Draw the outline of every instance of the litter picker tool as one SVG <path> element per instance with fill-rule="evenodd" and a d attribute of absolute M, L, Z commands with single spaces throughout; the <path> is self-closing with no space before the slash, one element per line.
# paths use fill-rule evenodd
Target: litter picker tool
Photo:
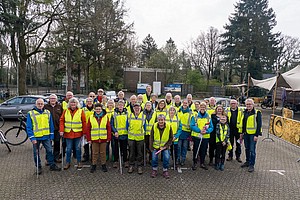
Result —
<path fill-rule="evenodd" d="M 119 159 L 119 163 L 120 167 L 119 165 L 120 169 L 120 174 L 123 174 L 122 163 L 122 158 L 120 146 L 120 141 L 118 138 L 118 145 Z"/>

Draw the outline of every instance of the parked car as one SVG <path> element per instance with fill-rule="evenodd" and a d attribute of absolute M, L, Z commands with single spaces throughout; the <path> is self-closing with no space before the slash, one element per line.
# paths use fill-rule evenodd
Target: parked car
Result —
<path fill-rule="evenodd" d="M 229 107 L 230 105 L 230 100 L 232 99 L 228 98 L 220 97 L 215 97 L 216 101 L 216 105 L 221 105 L 225 108 Z M 209 98 L 206 98 L 203 100 L 209 102 Z"/>
<path fill-rule="evenodd" d="M 3 118 L 17 118 L 19 117 L 18 112 L 21 109 L 24 114 L 33 109 L 34 106 L 37 99 L 42 98 L 46 104 L 47 102 L 47 100 L 45 96 L 39 95 L 20 95 L 22 96 L 17 96 L 10 99 L 9 99 L 1 104 L 0 105 L 0 112 Z"/>
<path fill-rule="evenodd" d="M 58 102 L 62 103 L 65 99 L 66 95 L 64 94 L 56 94 L 58 98 Z M 47 100 L 51 94 L 54 94 L 52 93 L 46 93 L 42 95 L 46 97 Z"/>
<path fill-rule="evenodd" d="M 105 94 L 106 95 L 108 99 L 112 99 L 113 100 L 117 98 L 116 92 L 114 91 L 106 91 Z"/>

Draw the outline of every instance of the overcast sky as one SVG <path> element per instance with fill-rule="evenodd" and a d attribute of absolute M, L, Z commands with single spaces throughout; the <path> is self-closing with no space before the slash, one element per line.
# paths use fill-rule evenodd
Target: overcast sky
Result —
<path fill-rule="evenodd" d="M 199 35 L 201 31 L 207 31 L 210 26 L 212 26 L 224 32 L 223 26 L 229 22 L 228 18 L 234 11 L 234 6 L 238 0 L 125 0 L 125 5 L 129 12 L 128 11 L 129 22 L 134 22 L 134 29 L 140 43 L 150 33 L 154 39 L 159 48 L 163 46 L 171 36 L 178 48 L 182 49 L 191 38 L 195 38 Z M 276 15 L 277 25 L 273 31 L 279 31 L 286 35 L 296 37 L 300 37 L 300 16 L 299 12 L 300 4 L 300 0 L 269 0 L 269 8 L 272 7 Z"/>

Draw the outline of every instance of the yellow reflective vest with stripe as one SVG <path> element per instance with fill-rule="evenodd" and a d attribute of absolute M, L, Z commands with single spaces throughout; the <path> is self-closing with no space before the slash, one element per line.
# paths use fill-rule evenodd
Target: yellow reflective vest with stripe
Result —
<path fill-rule="evenodd" d="M 248 116 L 246 124 L 246 133 L 249 134 L 254 134 L 256 133 L 257 125 L 256 119 L 257 115 L 257 112 L 261 112 L 259 110 L 255 110 L 255 114 L 253 115 Z M 262 130 L 259 131 L 262 132 Z"/>
<path fill-rule="evenodd" d="M 243 109 L 241 108 L 236 108 L 238 109 L 237 122 L 236 127 L 238 128 L 238 132 L 241 133 L 242 133 L 242 125 L 243 113 Z M 228 123 L 230 123 L 231 113 L 230 107 L 229 107 L 227 108 L 226 108 L 225 112 L 227 113 L 228 121 Z"/>
<path fill-rule="evenodd" d="M 106 140 L 107 138 L 107 131 L 106 127 L 108 120 L 108 116 L 106 115 L 103 116 L 101 120 L 100 125 L 94 115 L 92 115 L 91 117 L 90 115 L 91 131 L 91 140 Z"/>
<path fill-rule="evenodd" d="M 167 109 L 163 109 L 163 110 L 156 109 L 155 111 L 156 115 L 156 120 L 158 116 L 162 114 L 162 115 L 167 116 Z"/>
<path fill-rule="evenodd" d="M 177 132 L 179 127 L 180 121 L 179 117 L 177 115 L 173 116 L 172 120 L 168 114 L 166 117 L 166 123 L 169 123 L 171 125 L 173 132 L 174 136 Z M 178 137 L 177 139 L 173 142 L 178 142 Z"/>
<path fill-rule="evenodd" d="M 217 144 L 219 142 L 224 142 L 226 138 L 230 137 L 229 136 L 228 128 L 228 124 L 224 124 L 223 127 L 221 123 L 219 123 L 217 124 L 218 128 L 216 134 L 216 140 Z"/>
<path fill-rule="evenodd" d="M 117 130 L 119 135 L 127 135 L 128 133 L 126 127 L 126 123 L 128 116 L 128 114 L 126 112 L 118 113 L 115 111 L 113 116 L 114 120 L 114 126 Z"/>
<path fill-rule="evenodd" d="M 216 106 L 212 107 L 208 106 L 206 110 L 206 111 L 209 115 L 210 116 L 215 112 Z"/>
<path fill-rule="evenodd" d="M 91 116 L 94 114 L 94 109 L 90 110 L 88 108 L 84 107 L 83 109 L 86 119 L 87 124 L 88 122 L 88 120 L 90 117 Z"/>
<path fill-rule="evenodd" d="M 69 109 L 68 108 L 68 104 L 65 100 L 64 102 L 63 100 L 62 105 L 63 110 Z"/>
<path fill-rule="evenodd" d="M 106 110 L 106 114 L 109 119 L 110 121 L 111 119 L 111 118 L 114 114 L 114 108 L 111 109 L 111 110 L 108 108 L 104 109 Z"/>
<path fill-rule="evenodd" d="M 128 139 L 137 141 L 141 141 L 144 140 L 144 130 L 145 116 L 142 111 L 137 117 L 132 113 L 129 115 L 128 120 Z"/>
<path fill-rule="evenodd" d="M 145 118 L 146 130 L 145 135 L 150 135 L 152 128 L 153 124 L 154 125 L 156 118 L 156 112 L 153 112 L 150 120 L 149 121 L 146 119 Z"/>
<path fill-rule="evenodd" d="M 208 117 L 201 118 L 197 116 L 199 115 L 196 115 L 195 118 L 195 125 L 198 126 L 199 129 L 202 130 L 203 130 L 203 129 L 206 125 L 206 124 L 210 122 L 210 118 L 211 119 L 209 115 L 206 116 Z M 199 133 L 192 131 L 191 136 L 198 137 L 200 136 L 198 135 L 202 133 Z M 203 138 L 210 138 L 210 134 L 205 134 L 204 133 Z"/>
<path fill-rule="evenodd" d="M 77 109 L 75 115 L 74 113 L 73 118 L 69 109 L 68 108 L 65 112 L 65 119 L 64 128 L 64 132 L 70 132 L 72 129 L 75 132 L 81 132 L 82 130 L 82 121 L 81 117 L 83 110 L 81 109 Z"/>
<path fill-rule="evenodd" d="M 182 130 L 187 132 L 191 132 L 190 125 L 191 118 L 193 115 L 192 111 L 187 112 L 183 113 L 182 111 L 179 111 L 178 115 L 180 119 L 182 126 Z"/>
<path fill-rule="evenodd" d="M 153 138 L 154 138 L 153 142 L 153 146 L 155 149 L 159 149 L 160 147 L 164 147 L 167 142 L 168 142 L 170 135 L 171 125 L 168 123 L 165 124 L 165 128 L 162 135 L 161 136 L 160 131 L 158 127 L 158 123 L 156 122 L 153 127 L 154 134 Z"/>
<path fill-rule="evenodd" d="M 29 111 L 32 122 L 33 131 L 34 135 L 36 138 L 45 136 L 50 135 L 50 128 L 49 124 L 50 116 L 50 111 L 46 109 L 45 108 L 42 114 L 41 114 L 35 110 Z"/>

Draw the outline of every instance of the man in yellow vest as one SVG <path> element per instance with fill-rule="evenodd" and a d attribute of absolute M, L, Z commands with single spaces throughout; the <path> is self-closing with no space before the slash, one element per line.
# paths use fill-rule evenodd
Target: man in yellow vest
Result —
<path fill-rule="evenodd" d="M 248 98 L 245 102 L 246 108 L 243 114 L 242 126 L 242 130 L 245 147 L 246 157 L 246 162 L 242 165 L 240 166 L 243 168 L 248 167 L 248 172 L 253 172 L 256 158 L 256 145 L 258 138 L 258 136 L 262 135 L 262 116 L 261 111 L 255 109 L 254 107 L 254 103 L 253 99 Z"/>
<path fill-rule="evenodd" d="M 236 148 L 235 153 L 236 159 L 238 162 L 242 162 L 241 157 L 240 159 L 241 151 L 241 144 L 237 141 L 239 141 L 240 135 L 242 132 L 242 121 L 243 109 L 238 107 L 238 103 L 235 99 L 231 99 L 233 100 L 230 100 L 230 107 L 225 110 L 226 114 L 227 113 L 229 128 L 230 126 L 230 142 L 232 146 L 232 148 L 233 149 L 229 150 L 229 156 L 227 159 L 227 161 L 231 161 L 233 158 L 233 151 L 234 143 L 236 143 Z"/>
<path fill-rule="evenodd" d="M 172 94 L 170 93 L 166 93 L 165 98 L 166 105 L 167 111 L 172 105 L 173 107 Z"/>
<path fill-rule="evenodd" d="M 147 93 L 143 94 L 143 103 L 145 104 L 147 101 L 151 101 L 151 97 L 152 89 L 151 85 L 147 85 L 146 88 L 146 92 Z"/>
<path fill-rule="evenodd" d="M 179 95 L 175 95 L 174 98 L 174 106 L 176 110 L 176 112 L 178 112 L 182 104 L 181 101 L 181 97 Z"/>
<path fill-rule="evenodd" d="M 128 173 L 132 173 L 133 172 L 133 168 L 135 164 L 135 161 L 137 161 L 138 169 L 138 174 L 142 174 L 143 172 L 143 167 L 144 143 L 144 136 L 146 128 L 145 125 L 145 116 L 142 111 L 141 113 L 141 108 L 140 104 L 136 103 L 133 106 L 133 108 L 134 112 L 129 114 L 126 125 L 126 129 L 128 130 L 128 134 L 129 156 L 129 164 Z"/>
<path fill-rule="evenodd" d="M 210 97 L 209 100 L 207 108 L 206 112 L 207 110 L 207 112 L 210 116 L 215 112 L 216 106 L 216 99 L 214 97 Z"/>
<path fill-rule="evenodd" d="M 172 129 L 170 124 L 165 122 L 165 115 L 160 114 L 157 118 L 158 122 L 155 123 L 152 128 L 150 135 L 150 139 L 149 146 L 152 153 L 152 170 L 151 177 L 154 178 L 157 176 L 158 162 L 158 155 L 162 153 L 163 159 L 163 174 L 164 178 L 168 179 L 170 177 L 168 172 L 170 156 L 170 151 L 169 149 L 172 144 L 173 138 L 173 134 Z"/>
<path fill-rule="evenodd" d="M 186 99 L 187 99 L 189 108 L 193 111 L 194 109 L 195 111 L 195 104 L 193 102 L 192 98 L 192 94 L 187 94 Z"/>
<path fill-rule="evenodd" d="M 41 144 L 43 145 L 46 151 L 46 157 L 47 161 L 50 166 L 50 171 L 60 171 L 61 169 L 57 167 L 54 161 L 54 157 L 53 155 L 51 142 L 54 138 L 54 126 L 52 116 L 49 110 L 44 109 L 44 99 L 37 99 L 35 106 L 32 110 L 28 112 L 27 117 L 27 122 L 26 131 L 33 145 L 33 153 L 35 164 L 37 168 L 36 174 L 41 174 L 42 170 L 41 161 L 39 153 L 40 145 Z"/>
<path fill-rule="evenodd" d="M 86 119 L 86 122 L 88 122 L 89 117 L 93 115 L 94 113 L 94 101 L 93 97 L 88 97 L 85 101 L 85 103 L 83 109 Z M 90 150 L 89 152 L 90 147 L 89 143 L 88 143 L 84 145 L 84 149 L 83 158 L 82 162 L 88 162 L 90 158 L 90 152 L 89 154 Z M 95 97 L 95 92 L 94 95 Z"/>
<path fill-rule="evenodd" d="M 66 98 L 65 99 L 62 103 L 62 107 L 65 111 L 67 109 L 68 103 L 70 99 L 74 97 L 73 92 L 69 91 L 66 93 Z"/>

